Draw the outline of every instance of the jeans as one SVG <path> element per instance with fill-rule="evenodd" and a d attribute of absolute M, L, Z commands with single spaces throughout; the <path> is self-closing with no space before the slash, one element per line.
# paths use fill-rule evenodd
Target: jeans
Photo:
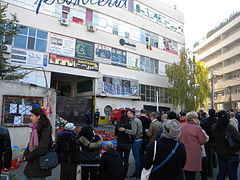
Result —
<path fill-rule="evenodd" d="M 194 171 L 184 171 L 185 173 L 185 179 L 188 180 L 195 180 L 196 172 Z"/>
<path fill-rule="evenodd" d="M 81 174 L 82 180 L 88 180 L 89 178 L 89 174 L 90 176 L 90 180 L 98 180 L 98 167 L 81 167 L 81 172 L 82 170 Z"/>
<path fill-rule="evenodd" d="M 24 175 L 24 180 L 45 180 L 45 177 L 33 178 L 29 178 L 25 176 Z"/>
<path fill-rule="evenodd" d="M 209 177 L 213 177 L 213 170 L 214 154 L 214 144 L 209 144 L 211 143 L 207 144 L 206 143 L 205 147 L 207 159 L 207 174 Z"/>
<path fill-rule="evenodd" d="M 225 180 L 226 175 L 228 174 L 229 178 L 229 180 L 238 180 L 237 175 L 238 166 L 239 162 L 239 157 L 238 155 L 234 155 L 230 157 L 224 157 L 218 154 L 219 171 L 218 173 L 217 180 Z"/>
<path fill-rule="evenodd" d="M 135 140 L 132 146 L 132 151 L 135 163 L 135 170 L 134 175 L 138 178 L 140 178 L 142 169 L 142 158 L 143 154 L 142 147 L 142 141 L 140 138 L 139 140 Z"/>
<path fill-rule="evenodd" d="M 119 152 L 122 162 L 124 168 L 125 176 L 125 177 L 127 176 L 129 161 L 129 156 L 131 148 L 131 145 L 129 144 L 118 144 L 117 147 L 117 151 Z"/>

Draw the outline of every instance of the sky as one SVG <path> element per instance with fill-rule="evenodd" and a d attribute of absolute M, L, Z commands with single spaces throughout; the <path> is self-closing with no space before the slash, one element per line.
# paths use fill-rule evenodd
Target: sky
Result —
<path fill-rule="evenodd" d="M 220 0 L 160 0 L 171 6 L 176 5 L 178 10 L 184 13 L 185 25 L 184 24 L 185 28 L 184 27 L 185 33 L 186 47 L 192 49 L 193 44 L 204 37 L 208 31 L 212 29 L 229 16 L 232 12 L 240 10 L 240 0 L 226 0 L 228 1 Z"/>

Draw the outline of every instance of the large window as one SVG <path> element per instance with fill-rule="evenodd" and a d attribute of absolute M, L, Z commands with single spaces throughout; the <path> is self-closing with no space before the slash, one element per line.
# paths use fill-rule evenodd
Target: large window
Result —
<path fill-rule="evenodd" d="M 152 86 L 146 85 L 140 85 L 140 93 L 141 101 L 154 102 L 158 101 L 157 100 L 157 91 L 158 93 L 158 99 L 160 103 L 169 103 L 169 99 L 166 92 L 166 88 Z"/>
<path fill-rule="evenodd" d="M 44 52 L 46 52 L 47 48 L 47 44 L 48 32 L 38 30 L 31 28 L 19 28 L 18 36 L 17 34 L 14 39 L 13 46 L 20 48 L 34 50 Z"/>
<path fill-rule="evenodd" d="M 159 61 L 148 57 L 142 56 L 141 55 L 140 62 L 141 71 L 147 72 L 155 74 L 158 74 L 159 68 Z"/>

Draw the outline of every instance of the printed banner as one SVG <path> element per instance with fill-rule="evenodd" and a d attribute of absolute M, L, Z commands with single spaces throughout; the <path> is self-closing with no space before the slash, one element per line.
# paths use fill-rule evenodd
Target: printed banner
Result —
<path fill-rule="evenodd" d="M 94 60 L 98 62 L 101 62 L 110 64 L 111 62 L 111 56 L 112 48 L 108 46 L 103 45 L 95 43 L 95 56 Z"/>
<path fill-rule="evenodd" d="M 133 80 L 125 79 L 118 77 L 103 76 L 103 93 L 105 93 L 112 96 L 139 96 L 139 84 L 137 80 Z"/>
<path fill-rule="evenodd" d="M 167 38 L 163 38 L 163 42 L 164 46 L 163 50 L 176 54 L 178 54 L 178 43 L 174 41 Z"/>
<path fill-rule="evenodd" d="M 61 55 L 73 57 L 75 56 L 75 49 L 76 39 L 60 35 L 52 33 L 50 33 L 49 51 L 49 53 L 51 53 Z"/>
<path fill-rule="evenodd" d="M 112 48 L 112 64 L 115 65 L 119 66 L 126 67 L 126 51 L 123 51 L 118 49 Z"/>
<path fill-rule="evenodd" d="M 127 55 L 127 67 L 133 69 L 139 70 L 140 68 L 140 55 L 135 54 L 131 53 L 128 52 Z"/>
<path fill-rule="evenodd" d="M 95 62 L 83 60 L 76 59 L 75 66 L 77 68 L 88 70 L 93 71 L 98 71 L 99 69 L 99 64 Z"/>
<path fill-rule="evenodd" d="M 60 65 L 65 66 L 74 67 L 75 65 L 74 58 L 62 56 L 54 54 L 51 54 L 50 57 L 49 63 L 52 64 Z"/>
<path fill-rule="evenodd" d="M 76 42 L 76 51 L 75 56 L 81 59 L 88 60 L 93 60 L 94 58 L 94 43 L 90 42 L 88 42 L 80 40 L 77 39 Z"/>

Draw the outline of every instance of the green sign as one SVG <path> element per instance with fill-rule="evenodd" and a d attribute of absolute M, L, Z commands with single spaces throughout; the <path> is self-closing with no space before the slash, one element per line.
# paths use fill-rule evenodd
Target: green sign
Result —
<path fill-rule="evenodd" d="M 76 40 L 76 49 L 75 56 L 82 59 L 87 60 L 94 60 L 94 44 L 90 42 L 80 40 Z"/>

